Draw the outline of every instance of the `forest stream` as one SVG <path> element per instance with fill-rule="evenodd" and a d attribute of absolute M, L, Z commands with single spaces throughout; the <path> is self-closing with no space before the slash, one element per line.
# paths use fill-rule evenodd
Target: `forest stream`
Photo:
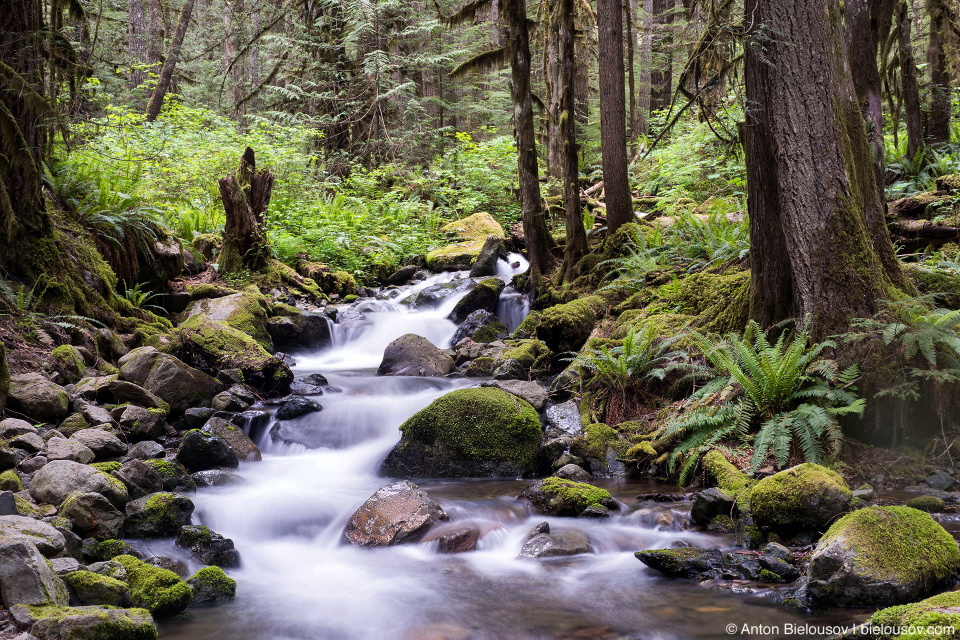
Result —
<path fill-rule="evenodd" d="M 324 408 L 285 424 L 284 440 L 274 439 L 275 420 L 251 424 L 250 434 L 263 450 L 264 461 L 240 466 L 241 485 L 202 489 L 196 495 L 194 520 L 234 540 L 243 560 L 241 568 L 230 573 L 239 582 L 236 600 L 218 608 L 196 609 L 160 626 L 164 640 L 420 639 L 699 638 L 727 638 L 726 625 L 757 625 L 759 632 L 738 637 L 824 637 L 816 627 L 860 622 L 866 612 L 844 610 L 809 616 L 772 603 L 776 591 L 733 581 L 706 587 L 663 577 L 634 558 L 635 550 L 685 545 L 734 549 L 733 536 L 686 531 L 690 502 L 661 504 L 637 501 L 637 494 L 677 489 L 644 481 L 597 481 L 621 503 L 621 513 L 605 519 L 544 518 L 516 497 L 530 482 L 495 480 L 429 480 L 419 483 L 450 515 L 450 526 L 472 524 L 482 532 L 475 552 L 439 555 L 436 540 L 379 549 L 355 548 L 342 541 L 344 524 L 357 507 L 388 480 L 378 475 L 379 464 L 399 440 L 398 427 L 410 416 L 452 389 L 477 385 L 477 380 L 419 377 L 377 377 L 376 368 L 389 341 L 414 330 L 437 344 L 448 344 L 457 326 L 444 318 L 466 291 L 446 298 L 439 308 L 417 311 L 387 300 L 361 300 L 366 320 L 359 326 L 333 324 L 334 345 L 319 352 L 297 354 L 296 376 L 321 373 L 342 392 L 314 397 Z M 517 555 L 531 528 L 545 520 L 556 528 L 580 528 L 591 538 L 590 554 L 542 560 L 520 559 Z M 507 291 L 497 313 L 512 331 L 526 314 L 524 299 Z M 446 272 L 403 289 L 391 299 L 400 300 L 436 283 L 466 275 Z M 178 558 L 200 568 L 174 542 L 149 542 L 151 553 Z M 506 281 L 515 270 L 501 259 L 498 272 Z M 808 625 L 812 633 L 791 633 L 790 625 Z"/>

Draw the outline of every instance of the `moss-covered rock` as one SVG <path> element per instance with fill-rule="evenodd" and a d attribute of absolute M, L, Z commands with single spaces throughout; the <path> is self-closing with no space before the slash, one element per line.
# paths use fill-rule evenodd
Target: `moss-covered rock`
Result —
<path fill-rule="evenodd" d="M 178 352 L 183 359 L 203 369 L 217 371 L 228 369 L 239 369 L 247 382 L 269 393 L 284 393 L 294 379 L 290 369 L 283 361 L 267 352 L 260 343 L 241 331 L 203 316 L 194 315 L 180 325 L 176 332 L 179 342 Z"/>
<path fill-rule="evenodd" d="M 938 497 L 929 495 L 915 497 L 906 502 L 906 506 L 928 513 L 939 513 L 945 510 L 945 504 L 944 500 Z"/>
<path fill-rule="evenodd" d="M 866 624 L 881 630 L 872 635 L 872 640 L 945 640 L 956 637 L 955 632 L 946 631 L 948 627 L 960 631 L 960 591 L 952 591 L 931 597 L 915 603 L 890 607 L 876 612 Z M 916 629 L 915 633 L 899 633 L 912 628 Z"/>
<path fill-rule="evenodd" d="M 122 555 L 114 559 L 122 564 L 127 573 L 133 603 L 149 610 L 154 616 L 163 617 L 174 615 L 185 609 L 192 602 L 192 592 L 190 587 L 173 572 L 148 564 L 128 555 Z"/>
<path fill-rule="evenodd" d="M 504 282 L 497 278 L 488 278 L 477 283 L 476 287 L 465 296 L 459 300 L 447 318 L 457 323 L 464 321 L 473 311 L 484 310 L 495 314 L 500 296 L 505 286 Z"/>
<path fill-rule="evenodd" d="M 791 531 L 806 529 L 822 530 L 842 514 L 851 509 L 852 493 L 840 475 L 819 465 L 806 463 L 780 472 L 757 482 L 750 495 L 750 507 L 755 520 L 760 526 Z"/>
<path fill-rule="evenodd" d="M 483 240 L 492 235 L 502 239 L 506 236 L 501 225 L 487 212 L 480 212 L 449 223 L 440 228 L 442 232 L 453 234 L 463 240 Z"/>
<path fill-rule="evenodd" d="M 10 376 L 10 381 L 7 402 L 8 409 L 12 409 L 37 421 L 56 422 L 66 417 L 69 413 L 70 401 L 68 395 L 62 387 L 52 382 L 39 373 L 24 373 Z"/>
<path fill-rule="evenodd" d="M 960 566 L 960 549 L 953 537 L 926 513 L 907 507 L 868 507 L 848 514 L 833 524 L 819 542 L 811 558 L 808 573 L 808 591 L 813 602 L 838 606 L 881 606 L 907 603 L 926 596 L 944 586 Z"/>
<path fill-rule="evenodd" d="M 70 590 L 73 598 L 82 605 L 101 605 L 124 606 L 128 603 L 130 596 L 128 585 L 124 582 L 109 576 L 98 574 L 90 571 L 83 570 L 67 573 L 62 578 Z"/>
<path fill-rule="evenodd" d="M 456 331 L 451 341 L 451 345 L 455 345 L 465 338 L 470 338 L 473 342 L 485 344 L 505 338 L 509 333 L 508 328 L 493 314 L 483 309 L 470 313 Z"/>
<path fill-rule="evenodd" d="M 88 374 L 85 363 L 82 356 L 76 348 L 70 345 L 61 345 L 53 350 L 51 354 L 52 362 L 51 364 L 52 368 L 59 376 L 58 381 L 64 384 L 72 384 L 77 382 Z"/>
<path fill-rule="evenodd" d="M 147 459 L 142 462 L 155 470 L 161 478 L 163 482 L 163 487 L 165 491 L 172 492 L 196 491 L 196 484 L 187 472 L 176 462 L 158 459 Z"/>
<path fill-rule="evenodd" d="M 267 350 L 273 349 L 272 339 L 267 329 L 267 314 L 270 309 L 270 305 L 266 298 L 256 286 L 251 285 L 244 288 L 241 292 L 223 297 L 196 300 L 181 317 L 189 318 L 195 315 L 201 315 L 211 320 L 223 323 L 252 337 Z"/>
<path fill-rule="evenodd" d="M 539 323 L 541 314 L 539 311 L 531 311 L 514 331 L 512 337 L 516 339 L 525 339 L 534 338 L 536 335 L 536 328 Z"/>
<path fill-rule="evenodd" d="M 81 606 L 79 607 L 31 607 L 26 611 L 14 612 L 15 618 L 33 621 L 30 631 L 31 636 L 47 640 L 157 640 L 158 631 L 150 612 L 144 609 L 119 609 L 109 606 Z"/>
<path fill-rule="evenodd" d="M 161 352 L 154 347 L 141 347 L 131 351 L 120 359 L 120 378 L 144 388 L 151 392 L 169 404 L 172 413 L 181 414 L 189 408 L 199 406 L 208 406 L 214 396 L 222 390 L 222 385 L 209 375 L 168 354 Z"/>
<path fill-rule="evenodd" d="M 605 510 L 619 510 L 619 506 L 607 490 L 586 483 L 555 477 L 550 477 L 536 483 L 524 490 L 520 497 L 528 500 L 539 512 L 553 516 L 579 516 L 592 507 L 591 514 L 598 514 Z"/>
<path fill-rule="evenodd" d="M 526 369 L 532 367 L 538 358 L 550 354 L 550 350 L 542 341 L 534 339 L 525 339 L 521 340 L 508 341 L 508 348 L 502 352 L 497 359 L 500 362 L 507 360 L 516 360 Z"/>
<path fill-rule="evenodd" d="M 15 493 L 23 490 L 23 486 L 20 478 L 14 470 L 8 469 L 0 474 L 0 491 L 11 491 Z"/>
<path fill-rule="evenodd" d="M 552 351 L 559 353 L 578 351 L 588 339 L 598 319 L 606 307 L 606 302 L 602 297 L 594 295 L 564 304 L 551 307 L 542 312 L 536 331 L 537 338 L 544 342 Z"/>
<path fill-rule="evenodd" d="M 647 550 L 636 552 L 635 557 L 651 568 L 670 577 L 687 578 L 697 580 L 703 579 L 708 572 L 722 568 L 722 555 L 719 550 L 690 547 L 683 548 Z"/>
<path fill-rule="evenodd" d="M 127 536 L 139 538 L 152 538 L 176 535 L 182 527 L 188 524 L 195 507 L 192 501 L 182 495 L 168 492 L 158 492 L 130 502 L 126 506 L 126 519 L 125 528 Z"/>
<path fill-rule="evenodd" d="M 409 419 L 400 427 L 402 439 L 385 460 L 382 470 L 384 474 L 399 477 L 479 477 L 483 476 L 514 477 L 535 472 L 542 433 L 541 425 L 535 409 L 526 401 L 496 388 L 476 388 L 453 391 L 439 398 Z"/>
<path fill-rule="evenodd" d="M 234 598 L 236 594 L 237 583 L 232 579 L 219 567 L 205 567 L 186 580 L 194 595 L 193 604 L 210 604 L 230 600 Z"/>
<path fill-rule="evenodd" d="M 139 558 L 140 554 L 133 549 L 128 543 L 115 539 L 111 539 L 84 545 L 84 555 L 92 562 L 103 562 L 111 560 L 121 555 L 128 555 Z"/>

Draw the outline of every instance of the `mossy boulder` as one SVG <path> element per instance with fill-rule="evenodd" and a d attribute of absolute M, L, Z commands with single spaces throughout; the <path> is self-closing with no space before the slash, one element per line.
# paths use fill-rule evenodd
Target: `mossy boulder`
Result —
<path fill-rule="evenodd" d="M 816 464 L 806 463 L 785 470 L 763 479 L 756 484 L 750 494 L 750 507 L 755 521 L 760 526 L 789 532 L 803 530 L 823 530 L 838 517 L 852 508 L 852 493 L 841 476 L 835 472 Z"/>
<path fill-rule="evenodd" d="M 140 554 L 134 550 L 132 546 L 127 543 L 117 539 L 112 539 L 99 542 L 84 542 L 84 556 L 92 562 L 105 562 L 122 555 L 127 555 L 139 558 Z"/>
<path fill-rule="evenodd" d="M 284 394 L 293 380 L 292 371 L 283 361 L 267 352 L 261 344 L 245 333 L 220 322 L 195 314 L 179 326 L 176 332 L 179 342 L 178 352 L 184 359 L 205 370 L 218 371 L 237 369 L 243 372 L 244 378 L 248 383 L 268 393 Z"/>
<path fill-rule="evenodd" d="M 939 513 L 945 510 L 945 501 L 937 496 L 929 495 L 915 497 L 906 502 L 906 506 L 929 513 Z"/>
<path fill-rule="evenodd" d="M 184 435 L 176 455 L 176 460 L 191 472 L 201 471 L 221 467 L 237 468 L 239 464 L 239 458 L 227 440 L 213 432 L 198 430 L 191 430 Z"/>
<path fill-rule="evenodd" d="M 104 605 L 100 606 L 59 607 L 31 607 L 27 610 L 13 611 L 16 620 L 30 621 L 30 636 L 45 640 L 156 640 L 158 636 L 157 627 L 149 611 L 140 608 L 130 609 L 120 609 Z"/>
<path fill-rule="evenodd" d="M 53 370 L 59 375 L 58 380 L 64 384 L 72 384 L 77 382 L 88 374 L 83 357 L 76 348 L 70 345 L 61 345 L 53 350 L 51 354 L 52 361 L 51 365 Z"/>
<path fill-rule="evenodd" d="M 127 573 L 133 603 L 148 610 L 157 617 L 164 617 L 174 615 L 185 609 L 192 602 L 192 592 L 190 587 L 174 572 L 151 565 L 129 555 L 121 555 L 114 559 L 122 564 Z"/>
<path fill-rule="evenodd" d="M 949 632 L 946 628 L 960 629 L 960 591 L 952 591 L 934 596 L 918 602 L 890 607 L 878 611 L 867 621 L 867 625 L 878 628 L 881 632 L 872 634 L 872 640 L 943 640 L 956 637 L 955 632 Z M 899 633 L 912 628 L 916 629 L 916 633 Z"/>
<path fill-rule="evenodd" d="M 648 550 L 636 552 L 634 556 L 649 567 L 667 576 L 672 577 L 693 579 L 698 581 L 708 576 L 710 572 L 722 569 L 722 553 L 717 549 L 708 549 L 692 547 Z"/>
<path fill-rule="evenodd" d="M 44 503 L 57 505 L 62 504 L 73 492 L 96 493 L 102 495 L 117 507 L 122 507 L 128 500 L 128 492 L 123 483 L 110 475 L 90 466 L 67 460 L 56 460 L 44 465 L 34 476 L 30 489 L 30 496 L 40 503 Z"/>
<path fill-rule="evenodd" d="M 599 296 L 589 296 L 568 303 L 551 307 L 542 312 L 536 330 L 536 337 L 542 341 L 554 352 L 561 353 L 579 351 L 587 341 L 599 316 L 603 313 L 606 306 L 604 299 Z"/>
<path fill-rule="evenodd" d="M 239 553 L 235 548 L 233 541 L 202 525 L 189 525 L 181 528 L 178 534 L 176 544 L 182 548 L 189 549 L 194 558 L 205 565 L 212 565 L 228 568 L 240 566 L 240 558 Z"/>
<path fill-rule="evenodd" d="M 60 386 L 52 382 L 39 373 L 27 373 L 10 376 L 10 381 L 7 402 L 8 407 L 35 420 L 55 423 L 63 419 L 69 414 L 70 400 L 65 390 Z"/>
<path fill-rule="evenodd" d="M 144 459 L 143 463 L 154 469 L 162 479 L 164 491 L 173 492 L 195 491 L 197 487 L 195 482 L 178 462 L 158 459 Z"/>
<path fill-rule="evenodd" d="M 221 297 L 196 300 L 188 308 L 181 317 L 188 319 L 196 314 L 214 321 L 223 323 L 252 337 L 267 350 L 272 350 L 273 342 L 267 327 L 267 320 L 270 304 L 257 287 L 252 285 L 245 288 L 239 293 Z"/>
<path fill-rule="evenodd" d="M 475 388 L 454 391 L 439 398 L 406 421 L 400 428 L 402 435 L 400 443 L 390 452 L 382 467 L 383 474 L 398 477 L 514 477 L 536 472 L 542 429 L 536 410 L 526 401 L 496 388 Z"/>
<path fill-rule="evenodd" d="M 748 499 L 749 489 L 756 483 L 725 458 L 722 453 L 716 450 L 711 450 L 703 457 L 702 462 L 705 473 L 716 481 L 720 489 L 737 500 L 744 500 Z"/>
<path fill-rule="evenodd" d="M 477 283 L 476 287 L 458 301 L 447 318 L 456 323 L 463 322 L 473 311 L 484 310 L 495 314 L 500 296 L 505 286 L 504 282 L 497 278 L 487 278 Z"/>
<path fill-rule="evenodd" d="M 455 345 L 465 338 L 470 338 L 473 342 L 487 344 L 504 338 L 509 335 L 509 330 L 494 314 L 484 310 L 478 310 L 469 314 L 458 328 L 451 341 L 451 345 Z"/>
<path fill-rule="evenodd" d="M 11 491 L 15 493 L 23 490 L 23 485 L 21 479 L 14 470 L 9 469 L 0 473 L 0 491 Z"/>
<path fill-rule="evenodd" d="M 193 604 L 211 604 L 230 600 L 234 598 L 236 594 L 237 582 L 232 579 L 219 567 L 205 567 L 186 580 L 193 592 Z"/>
<path fill-rule="evenodd" d="M 125 528 L 127 537 L 142 538 L 153 538 L 177 535 L 182 527 L 189 524 L 195 507 L 190 499 L 180 494 L 168 492 L 158 492 L 130 502 L 126 507 L 126 521 Z"/>
<path fill-rule="evenodd" d="M 173 414 L 181 414 L 189 408 L 197 406 L 208 406 L 214 396 L 222 390 L 222 385 L 209 375 L 168 354 L 162 353 L 154 347 L 141 347 L 131 351 L 119 360 L 120 378 L 144 388 L 168 403 Z"/>
<path fill-rule="evenodd" d="M 536 483 L 524 490 L 520 497 L 529 501 L 536 510 L 546 515 L 579 517 L 589 509 L 589 515 L 599 515 L 608 510 L 619 510 L 619 506 L 607 490 L 586 483 L 555 477 L 550 477 Z"/>
<path fill-rule="evenodd" d="M 70 590 L 72 598 L 82 605 L 100 605 L 123 606 L 128 603 L 130 596 L 128 585 L 124 582 L 112 577 L 95 573 L 91 571 L 81 570 L 68 573 L 63 576 L 63 580 Z"/>
<path fill-rule="evenodd" d="M 924 597 L 945 586 L 960 566 L 960 549 L 953 537 L 926 513 L 907 507 L 880 507 L 874 506 L 852 512 L 835 522 L 820 540 L 810 560 L 807 585 L 812 603 L 836 606 L 884 606 L 908 603 Z"/>
<path fill-rule="evenodd" d="M 449 223 L 440 228 L 442 232 L 453 234 L 462 240 L 483 240 L 492 235 L 502 239 L 506 236 L 501 225 L 488 212 L 480 212 Z"/>

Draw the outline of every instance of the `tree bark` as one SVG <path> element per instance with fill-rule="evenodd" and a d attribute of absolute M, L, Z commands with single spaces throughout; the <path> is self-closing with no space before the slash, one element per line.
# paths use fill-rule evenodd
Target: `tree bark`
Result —
<path fill-rule="evenodd" d="M 891 26 L 895 0 L 846 0 L 844 4 L 846 47 L 855 91 L 859 101 L 872 151 L 879 206 L 885 209 L 884 189 L 885 185 L 884 146 L 882 96 L 882 84 L 877 59 L 881 42 L 887 39 Z"/>
<path fill-rule="evenodd" d="M 612 235 L 622 225 L 636 220 L 633 210 L 628 177 L 628 160 L 626 148 L 624 71 L 622 10 L 620 0 L 598 0 L 599 69 L 601 149 L 608 231 Z"/>
<path fill-rule="evenodd" d="M 655 27 L 655 33 L 653 37 L 653 65 L 651 69 L 651 91 L 650 106 L 651 110 L 662 110 L 669 109 L 672 99 L 672 86 L 673 46 L 672 27 L 676 0 L 653 0 L 652 4 Z"/>
<path fill-rule="evenodd" d="M 128 0 L 128 57 L 131 70 L 129 81 L 129 89 L 135 89 L 143 83 L 145 76 L 143 66 L 146 61 L 146 27 L 145 12 L 143 0 Z"/>
<path fill-rule="evenodd" d="M 274 183 L 274 175 L 268 170 L 256 170 L 254 151 L 248 146 L 239 164 L 238 171 L 219 180 L 218 184 L 226 215 L 223 236 L 223 245 L 219 258 L 219 268 L 221 273 L 237 272 L 245 268 L 254 271 L 262 269 L 271 257 L 265 229 L 265 216 Z"/>
<path fill-rule="evenodd" d="M 176 31 L 173 38 L 149 104 L 146 111 L 147 120 L 151 122 L 157 118 L 161 109 L 165 95 L 170 84 L 175 68 L 180 56 L 182 45 L 194 5 L 194 0 L 185 0 L 179 19 Z"/>
<path fill-rule="evenodd" d="M 744 130 L 744 144 L 747 166 L 752 262 L 751 316 L 766 326 L 793 316 L 808 324 L 817 340 L 846 329 L 853 316 L 870 317 L 895 288 L 909 290 L 888 236 L 871 235 L 864 211 L 877 192 L 871 154 L 854 88 L 842 49 L 838 0 L 747 0 L 745 7 L 748 24 L 753 24 L 745 54 L 746 104 L 750 105 Z"/>
<path fill-rule="evenodd" d="M 652 20 L 653 0 L 643 0 L 643 27 L 641 31 L 640 52 L 640 72 L 638 108 L 638 132 L 644 135 L 649 134 L 649 126 L 648 119 L 651 109 L 651 102 L 652 36 Z"/>
<path fill-rule="evenodd" d="M 927 11 L 930 18 L 930 24 L 927 55 L 927 63 L 931 71 L 931 100 L 928 122 L 927 139 L 933 144 L 950 142 L 951 96 L 951 78 L 948 70 L 947 47 L 950 37 L 950 26 L 948 18 L 949 8 L 944 0 L 927 0 Z"/>
<path fill-rule="evenodd" d="M 577 133 L 577 123 L 574 115 L 576 106 L 575 87 L 575 51 L 574 24 L 575 0 L 562 0 L 558 13 L 558 25 L 561 64 L 562 108 L 560 124 L 563 141 L 563 170 L 566 240 L 563 262 L 564 268 L 564 280 L 569 279 L 575 265 L 587 251 L 587 243 L 580 203 Z"/>
<path fill-rule="evenodd" d="M 555 243 L 547 228 L 541 203 L 532 99 L 530 88 L 531 64 L 528 23 L 525 0 L 509 0 L 503 3 L 503 9 L 507 18 L 509 33 L 512 44 L 511 75 L 512 80 L 511 95 L 514 107 L 514 120 L 518 157 L 518 172 L 524 237 L 528 253 L 531 286 L 536 290 L 545 274 L 551 271 L 555 265 L 554 253 Z"/>
<path fill-rule="evenodd" d="M 162 62 L 162 52 L 164 41 L 164 30 L 161 26 L 162 18 L 162 10 L 160 0 L 149 0 L 149 8 L 147 28 L 147 34 L 148 42 L 146 56 L 146 62 L 149 66 L 149 73 L 155 73 L 160 69 Z"/>
<path fill-rule="evenodd" d="M 631 156 L 636 155 L 637 127 L 636 98 L 635 65 L 636 35 L 634 28 L 634 23 L 637 13 L 636 8 L 637 0 L 626 0 L 624 4 L 627 48 L 627 64 L 629 112 L 629 126 L 628 126 Z"/>
<path fill-rule="evenodd" d="M 902 91 L 903 95 L 904 117 L 906 123 L 908 140 L 907 151 L 907 156 L 910 160 L 914 159 L 923 147 L 922 112 L 918 74 L 914 58 L 911 34 L 911 23 L 909 15 L 909 4 L 905 1 L 901 1 L 898 9 L 897 26 Z"/>

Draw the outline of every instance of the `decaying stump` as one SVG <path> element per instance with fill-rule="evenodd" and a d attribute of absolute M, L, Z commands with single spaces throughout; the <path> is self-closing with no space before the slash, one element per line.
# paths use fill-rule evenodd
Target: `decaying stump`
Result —
<path fill-rule="evenodd" d="M 266 266 L 271 256 L 265 229 L 265 216 L 274 182 L 274 175 L 268 170 L 256 170 L 254 151 L 248 147 L 242 157 L 237 172 L 220 179 L 218 184 L 226 215 L 222 249 L 219 258 L 219 268 L 222 273 L 236 272 L 245 268 L 255 272 Z"/>

